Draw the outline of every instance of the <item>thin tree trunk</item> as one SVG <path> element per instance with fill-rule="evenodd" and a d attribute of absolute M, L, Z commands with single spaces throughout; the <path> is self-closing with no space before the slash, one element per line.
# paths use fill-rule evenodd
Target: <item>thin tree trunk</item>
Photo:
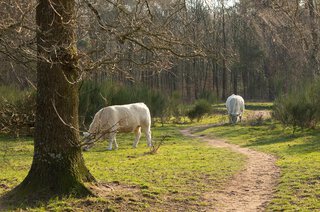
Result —
<path fill-rule="evenodd" d="M 319 41 L 317 29 L 317 25 L 316 12 L 314 0 L 308 0 L 309 15 L 310 23 L 311 34 L 312 40 L 312 47 L 310 55 L 310 68 L 312 76 L 313 77 L 320 73 L 318 72 L 320 71 L 318 65 L 317 56 L 319 49 Z"/>
<path fill-rule="evenodd" d="M 214 61 L 214 66 L 213 68 L 214 72 L 214 76 L 213 81 L 214 79 L 214 84 L 216 92 L 216 95 L 218 99 L 220 96 L 220 92 L 219 77 L 219 67 L 216 61 Z"/>
<path fill-rule="evenodd" d="M 238 73 L 237 68 L 234 68 L 233 73 L 233 92 L 234 94 L 238 94 Z"/>
<path fill-rule="evenodd" d="M 223 73 L 222 74 L 222 98 L 224 101 L 227 97 L 227 75 L 226 58 L 226 50 L 227 46 L 226 45 L 226 40 L 225 23 L 225 16 L 224 3 L 222 0 L 222 32 L 223 38 L 222 36 L 223 42 L 223 49 L 222 68 Z"/>

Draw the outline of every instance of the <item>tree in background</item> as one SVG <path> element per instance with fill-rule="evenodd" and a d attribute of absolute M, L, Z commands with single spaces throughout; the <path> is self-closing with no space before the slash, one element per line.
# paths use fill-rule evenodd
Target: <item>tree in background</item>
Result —
<path fill-rule="evenodd" d="M 152 89 L 171 94 L 179 93 L 183 101 L 192 102 L 204 93 L 209 92 L 214 93 L 220 100 L 227 94 L 232 92 L 239 93 L 248 99 L 274 99 L 280 92 L 287 92 L 298 83 L 301 76 L 306 79 L 311 80 L 318 75 L 319 61 L 319 1 L 281 1 L 277 0 L 267 1 L 244 0 L 238 1 L 210 1 L 192 0 L 184 1 L 180 0 L 172 1 L 117 1 L 86 0 L 77 2 L 76 18 L 77 22 L 77 42 L 80 52 L 79 69 L 85 72 L 86 76 L 99 82 L 110 80 L 120 84 L 132 85 L 136 83 L 143 84 Z M 14 4 L 2 3 L 8 10 L 8 14 L 2 13 L 2 23 L 9 23 L 11 30 L 2 31 L 0 45 L 3 60 L 10 58 L 10 62 L 4 62 L 0 70 L 2 74 L 0 81 L 8 84 L 18 77 L 26 85 L 28 81 L 33 81 L 31 55 L 34 59 L 34 40 L 32 36 L 36 30 L 32 25 L 32 3 L 21 7 L 22 1 L 18 0 L 13 0 Z M 19 14 L 16 18 L 14 8 L 19 8 Z M 20 35 L 14 37 L 9 31 Z M 15 61 L 10 55 L 14 55 Z"/>

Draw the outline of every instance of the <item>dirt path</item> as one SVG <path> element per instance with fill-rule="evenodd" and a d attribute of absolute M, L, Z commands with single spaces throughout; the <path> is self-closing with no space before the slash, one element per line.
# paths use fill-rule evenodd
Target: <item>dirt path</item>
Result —
<path fill-rule="evenodd" d="M 186 136 L 188 136 L 201 139 L 207 142 L 214 147 L 228 148 L 235 152 L 243 154 L 247 156 L 247 162 L 244 169 L 233 177 L 221 191 L 205 193 L 205 198 L 214 203 L 215 207 L 211 211 L 237 211 L 241 212 L 260 211 L 264 211 L 265 207 L 272 197 L 280 172 L 279 168 L 275 164 L 276 158 L 267 154 L 238 146 L 239 145 L 230 144 L 222 140 L 208 138 L 204 136 L 200 136 L 192 134 L 193 131 L 210 127 L 209 125 L 205 127 L 190 128 L 180 131 Z"/>

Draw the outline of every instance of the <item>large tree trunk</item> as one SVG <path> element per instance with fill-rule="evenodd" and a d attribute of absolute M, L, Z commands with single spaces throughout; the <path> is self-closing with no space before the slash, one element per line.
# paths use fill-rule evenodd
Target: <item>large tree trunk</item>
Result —
<path fill-rule="evenodd" d="M 29 200 L 36 199 L 45 200 L 52 197 L 68 195 L 83 196 L 88 195 L 91 193 L 83 184 L 84 181 L 93 181 L 94 179 L 86 167 L 81 152 L 78 129 L 78 84 L 74 83 L 78 76 L 77 61 L 77 55 L 74 30 L 75 21 L 74 0 L 40 0 L 37 9 L 36 18 L 39 29 L 37 36 L 38 52 L 37 75 L 37 112 L 33 162 L 30 170 L 27 176 L 22 183 L 6 195 L 9 199 L 20 200 Z"/>

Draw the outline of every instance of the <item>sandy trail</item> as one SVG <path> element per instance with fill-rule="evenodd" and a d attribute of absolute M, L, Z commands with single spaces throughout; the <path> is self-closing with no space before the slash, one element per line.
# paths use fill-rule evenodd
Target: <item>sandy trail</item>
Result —
<path fill-rule="evenodd" d="M 236 145 L 228 143 L 222 140 L 209 138 L 204 136 L 191 134 L 193 131 L 210 127 L 209 125 L 204 127 L 195 127 L 186 129 L 181 131 L 185 136 L 201 139 L 213 147 L 228 148 L 233 151 L 243 154 L 247 157 L 246 165 L 243 170 L 234 176 L 225 186 L 225 187 L 218 191 L 206 193 L 205 198 L 214 203 L 215 207 L 209 211 L 237 211 L 241 212 L 260 211 L 264 211 L 266 206 L 272 197 L 279 178 L 280 170 L 275 164 L 276 158 L 273 156 Z"/>

